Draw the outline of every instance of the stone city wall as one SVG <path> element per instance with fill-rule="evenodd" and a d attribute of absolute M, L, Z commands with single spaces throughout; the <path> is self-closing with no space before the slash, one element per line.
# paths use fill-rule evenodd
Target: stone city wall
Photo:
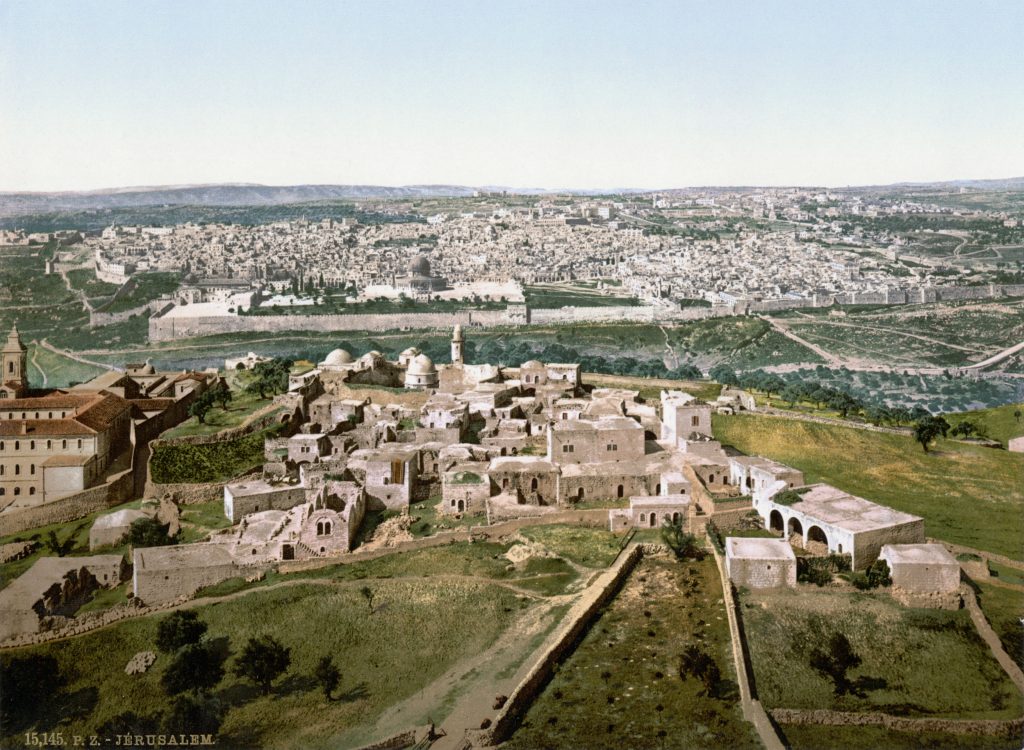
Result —
<path fill-rule="evenodd" d="M 466 326 L 550 325 L 589 322 L 634 322 L 651 323 L 687 321 L 734 315 L 765 313 L 791 309 L 826 307 L 837 303 L 845 305 L 881 304 L 911 304 L 924 302 L 974 300 L 1024 296 L 1024 285 L 993 285 L 966 287 L 922 287 L 815 295 L 809 298 L 758 300 L 739 300 L 732 304 L 677 309 L 650 305 L 529 309 L 524 313 L 524 306 L 510 306 L 502 311 L 467 310 L 450 313 L 432 313 L 325 315 L 298 315 L 166 317 L 163 310 L 149 320 L 149 340 L 156 341 L 237 332 L 333 331 L 377 331 L 427 329 L 450 329 L 456 322 Z"/>
<path fill-rule="evenodd" d="M 157 499 L 170 495 L 179 506 L 208 502 L 216 500 L 222 500 L 224 482 L 198 483 L 155 483 L 147 480 L 143 493 L 143 497 Z"/>
<path fill-rule="evenodd" d="M 127 321 L 131 318 L 150 312 L 157 315 L 164 313 L 172 307 L 174 304 L 165 299 L 163 300 L 153 300 L 145 304 L 129 309 L 112 313 L 89 309 L 89 324 L 90 328 L 102 327 Z"/>

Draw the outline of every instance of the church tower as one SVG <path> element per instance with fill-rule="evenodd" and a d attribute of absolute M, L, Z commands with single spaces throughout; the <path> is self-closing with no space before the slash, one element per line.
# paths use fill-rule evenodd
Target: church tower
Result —
<path fill-rule="evenodd" d="M 2 351 L 2 368 L 3 374 L 1 379 L 3 395 L 10 398 L 19 398 L 28 390 L 27 373 L 27 349 L 22 342 L 15 323 L 8 335 L 6 343 Z"/>
<path fill-rule="evenodd" d="M 460 365 L 464 364 L 463 352 L 464 342 L 461 324 L 456 324 L 453 331 L 453 335 L 451 343 L 451 359 L 453 364 Z"/>

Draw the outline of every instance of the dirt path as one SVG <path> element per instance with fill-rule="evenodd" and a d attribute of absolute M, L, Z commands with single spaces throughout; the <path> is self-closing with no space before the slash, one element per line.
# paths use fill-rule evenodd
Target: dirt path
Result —
<path fill-rule="evenodd" d="M 30 361 L 32 366 L 42 375 L 42 386 L 47 388 L 48 380 L 48 376 L 41 366 L 38 364 L 36 359 L 38 351 L 38 343 L 34 341 L 32 342 L 37 345 L 33 350 L 32 356 Z"/>
<path fill-rule="evenodd" d="M 87 359 L 79 354 L 66 350 L 60 349 L 51 344 L 44 338 L 38 345 L 54 353 L 76 361 L 85 364 L 102 368 L 108 370 L 116 370 L 119 369 L 112 365 Z"/>
<path fill-rule="evenodd" d="M 843 360 L 818 346 L 808 341 L 793 333 L 786 324 L 774 318 L 766 317 L 764 319 L 778 332 L 816 354 L 826 360 L 827 365 L 838 367 L 844 364 Z"/>
<path fill-rule="evenodd" d="M 372 737 L 385 737 L 412 726 L 424 724 L 428 718 L 436 722 L 445 735 L 430 747 L 434 750 L 454 750 L 462 746 L 466 729 L 478 729 L 483 718 L 493 714 L 493 702 L 496 696 L 510 694 L 529 670 L 532 662 L 529 657 L 532 643 L 557 623 L 556 608 L 573 602 L 578 598 L 577 594 L 552 598 L 530 609 L 523 618 L 510 625 L 491 647 L 472 658 L 459 663 L 415 695 L 391 707 L 379 717 L 372 731 Z M 455 702 L 447 716 L 443 714 L 445 704 L 453 698 Z"/>
<path fill-rule="evenodd" d="M 671 363 L 671 369 L 676 369 L 679 365 L 679 358 L 675 351 L 671 346 L 668 333 L 664 326 L 659 325 L 659 329 L 663 334 L 665 338 L 665 346 L 667 353 L 667 355 Z"/>

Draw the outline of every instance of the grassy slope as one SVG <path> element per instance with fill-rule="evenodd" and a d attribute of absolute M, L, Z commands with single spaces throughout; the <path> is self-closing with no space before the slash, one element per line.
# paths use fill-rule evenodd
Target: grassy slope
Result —
<path fill-rule="evenodd" d="M 827 482 L 854 494 L 925 518 L 927 535 L 1024 560 L 1024 488 L 1020 480 L 1024 466 L 1024 456 L 943 440 L 928 455 L 909 437 L 850 428 L 751 415 L 713 417 L 716 437 L 746 453 L 770 457 L 804 471 L 807 482 Z"/>
<path fill-rule="evenodd" d="M 1024 413 L 1024 403 L 1016 403 L 999 407 L 956 414 L 944 415 L 948 422 L 953 425 L 965 420 L 969 420 L 976 425 L 985 427 L 987 436 L 992 439 L 1000 441 L 1006 447 L 1007 441 L 1011 438 L 1024 435 L 1024 415 L 1018 420 L 1014 415 L 1015 410 Z"/>
<path fill-rule="evenodd" d="M 1021 696 L 978 635 L 966 611 L 921 610 L 902 607 L 883 592 L 873 595 L 804 589 L 797 591 L 752 594 L 744 598 L 742 610 L 759 696 L 767 707 L 822 708 L 850 711 L 880 711 L 915 716 L 928 715 L 969 718 L 1016 718 L 1024 708 Z M 818 644 L 826 643 L 834 632 L 844 633 L 863 663 L 848 673 L 852 681 L 862 680 L 862 695 L 834 696 L 831 681 L 810 667 L 811 650 Z"/>
<path fill-rule="evenodd" d="M 986 618 L 1000 639 L 1006 652 L 1024 669 L 1024 624 L 1020 621 L 1024 613 L 1024 592 L 985 583 L 980 581 L 977 585 L 979 592 L 979 601 Z"/>
<path fill-rule="evenodd" d="M 210 627 L 208 638 L 228 638 L 235 654 L 251 635 L 271 634 L 291 649 L 292 665 L 271 696 L 262 697 L 249 685 L 228 674 L 215 693 L 231 707 L 219 738 L 227 746 L 280 748 L 324 746 L 332 736 L 331 747 L 346 746 L 345 734 L 367 725 L 388 706 L 415 693 L 460 660 L 487 648 L 525 605 L 513 593 L 493 585 L 470 582 L 436 582 L 406 579 L 374 582 L 374 614 L 369 615 L 358 585 L 336 587 L 305 585 L 249 594 L 238 600 L 196 608 Z M 40 652 L 54 655 L 72 680 L 67 690 L 83 699 L 95 688 L 96 703 L 61 727 L 66 733 L 88 734 L 108 718 L 128 709 L 146 715 L 167 703 L 158 682 L 170 658 L 161 654 L 153 669 L 144 675 L 125 677 L 123 667 L 135 652 L 154 648 L 157 616 L 124 622 L 80 637 L 16 652 Z M 342 670 L 341 700 L 328 703 L 310 676 L 318 658 L 331 653 Z M 411 648 L 414 643 L 431 644 L 430 648 Z"/>

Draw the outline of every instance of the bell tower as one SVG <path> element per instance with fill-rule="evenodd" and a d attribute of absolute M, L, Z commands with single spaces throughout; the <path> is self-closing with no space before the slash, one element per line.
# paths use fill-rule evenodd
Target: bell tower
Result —
<path fill-rule="evenodd" d="M 461 324 L 456 324 L 454 328 L 451 344 L 451 359 L 453 364 L 462 365 L 464 362 L 463 352 L 464 342 Z"/>
<path fill-rule="evenodd" d="M 21 340 L 15 323 L 8 335 L 6 343 L 2 351 L 2 376 L 0 382 L 6 395 L 15 398 L 21 397 L 28 388 L 27 375 L 27 349 Z"/>

